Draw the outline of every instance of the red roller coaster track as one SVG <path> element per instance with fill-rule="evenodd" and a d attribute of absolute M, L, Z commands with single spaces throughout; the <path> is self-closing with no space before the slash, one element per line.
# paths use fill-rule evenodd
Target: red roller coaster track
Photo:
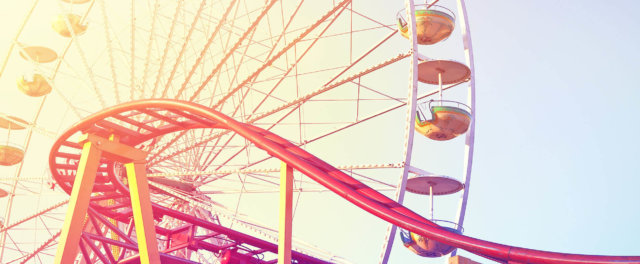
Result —
<path fill-rule="evenodd" d="M 78 152 L 82 147 L 77 143 L 70 140 L 77 133 L 87 133 L 105 137 L 112 135 L 118 136 L 120 142 L 134 147 L 154 138 L 173 132 L 197 128 L 215 128 L 231 130 L 320 184 L 362 209 L 382 219 L 399 227 L 452 246 L 504 263 L 640 263 L 640 256 L 611 256 L 571 254 L 534 250 L 495 243 L 449 232 L 369 187 L 286 140 L 270 132 L 248 124 L 243 124 L 207 107 L 188 102 L 156 99 L 130 102 L 107 109 L 88 117 L 65 132 L 55 143 L 50 154 L 50 168 L 56 181 L 66 192 L 70 193 L 79 158 Z M 125 197 L 129 190 L 114 173 L 112 161 L 104 159 L 100 166 L 93 191 L 103 193 L 118 193 Z M 238 233 L 233 234 L 247 244 L 254 244 L 274 252 L 273 244 Z M 189 217 L 180 213 L 156 206 L 153 213 L 177 217 Z M 128 127 L 118 125 L 114 120 L 128 124 Z M 309 263 L 315 263 L 312 258 L 308 258 Z M 307 258 L 299 254 L 298 258 Z"/>

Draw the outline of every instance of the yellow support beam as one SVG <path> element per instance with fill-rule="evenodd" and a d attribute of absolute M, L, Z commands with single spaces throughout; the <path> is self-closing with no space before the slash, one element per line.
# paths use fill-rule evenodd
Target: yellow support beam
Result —
<path fill-rule="evenodd" d="M 87 140 L 79 142 L 83 144 L 83 148 L 74 182 L 64 223 L 62 228 L 56 255 L 54 261 L 57 264 L 73 264 L 78 251 L 78 247 L 93 188 L 98 167 L 100 163 L 101 150 L 97 148 L 95 143 Z"/>
<path fill-rule="evenodd" d="M 291 264 L 292 231 L 292 218 L 293 174 L 293 168 L 284 162 L 281 163 L 280 184 L 279 220 L 278 258 L 278 264 Z"/>
<path fill-rule="evenodd" d="M 160 263 L 156 237 L 155 226 L 150 198 L 149 188 L 146 173 L 145 160 L 137 162 L 133 162 L 125 164 L 129 186 L 131 200 L 135 227 L 141 264 Z"/>
<path fill-rule="evenodd" d="M 71 196 L 54 263 L 59 264 L 72 264 L 76 258 L 84 221 L 87 213 L 94 184 L 101 157 L 120 162 L 125 163 L 130 192 L 134 222 L 136 230 L 140 260 L 142 264 L 160 263 L 160 261 L 149 189 L 146 174 L 146 158 L 149 153 L 118 142 L 118 137 L 112 136 L 108 139 L 86 133 L 81 138 L 79 142 L 83 144 L 83 148 L 72 190 Z"/>

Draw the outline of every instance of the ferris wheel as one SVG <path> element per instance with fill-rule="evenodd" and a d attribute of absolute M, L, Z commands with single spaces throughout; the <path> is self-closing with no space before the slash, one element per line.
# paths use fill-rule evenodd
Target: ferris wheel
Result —
<path fill-rule="evenodd" d="M 402 202 L 405 191 L 440 196 L 439 186 L 452 185 L 463 203 L 456 217 L 448 217 L 457 233 L 462 230 L 473 149 L 473 79 L 468 30 L 463 1 L 438 1 L 422 3 L 338 1 L 323 3 L 316 1 L 141 1 L 68 0 L 62 1 L 35 1 L 15 12 L 23 15 L 14 22 L 18 33 L 10 43 L 1 74 L 3 85 L 17 88 L 3 90 L 0 125 L 6 132 L 6 144 L 2 145 L 3 168 L 5 197 L 0 259 L 2 263 L 50 263 L 56 250 L 80 156 L 80 135 L 92 131 L 107 138 L 110 134 L 77 125 L 83 120 L 93 120 L 95 125 L 113 134 L 135 127 L 139 133 L 165 131 L 132 146 L 148 153 L 146 168 L 153 202 L 173 211 L 155 220 L 160 230 L 174 230 L 159 247 L 168 256 L 213 264 L 229 258 L 271 259 L 274 255 L 225 232 L 235 231 L 271 243 L 277 240 L 278 178 L 280 161 L 244 138 L 217 128 L 187 125 L 191 122 L 209 122 L 183 111 L 141 107 L 135 112 L 122 111 L 103 119 L 86 119 L 93 114 L 137 99 L 158 98 L 192 102 L 287 139 L 289 143 L 306 150 L 377 191 Z M 433 257 L 449 254 L 453 248 L 431 254 L 424 238 L 410 233 L 396 234 L 394 226 L 385 233 L 386 223 L 358 211 L 316 183 L 295 172 L 294 250 L 307 257 L 328 262 L 379 262 L 377 254 L 369 254 L 369 259 L 354 258 L 345 248 L 356 243 L 383 250 L 383 263 L 387 261 L 395 237 L 417 255 Z M 110 193 L 128 188 L 124 166 L 116 161 L 99 166 L 94 205 L 82 223 L 84 235 L 77 259 L 86 262 L 129 259 L 137 253 L 124 245 L 98 241 L 130 242 L 132 223 L 122 216 L 127 199 Z M 227 229 L 188 228 L 192 216 Z M 218 250 L 203 251 L 187 246 L 188 237 L 206 237 L 200 242 Z M 422 151 L 412 147 L 416 145 L 442 153 L 440 159 L 421 160 Z M 378 238 L 368 242 L 354 237 L 369 233 L 375 228 Z M 433 162 L 451 164 L 447 168 L 429 167 Z M 161 130 L 170 125 L 190 127 L 186 129 Z M 442 179 L 448 184 L 433 184 L 435 179 Z M 124 133 L 118 140 L 128 142 Z"/>
<path fill-rule="evenodd" d="M 0 229 L 0 262 L 5 263 L 199 263 L 275 263 L 281 233 L 294 233 L 290 263 L 322 263 L 421 262 L 452 254 L 459 248 L 502 263 L 639 263 L 639 256 L 597 256 L 547 252 L 499 244 L 462 235 L 470 178 L 474 136 L 475 96 L 471 43 L 464 1 L 388 2 L 333 1 L 165 0 L 133 1 L 78 0 L 44 1 L 15 4 L 16 11 L 3 25 L 16 28 L 16 35 L 4 46 L 8 52 L 0 68 L 0 89 L 0 130 L 4 139 L 0 144 L 0 198 L 5 208 Z M 279 208 L 290 208 L 287 225 L 278 226 Z M 281 186 L 287 185 L 287 206 L 279 207 Z"/>

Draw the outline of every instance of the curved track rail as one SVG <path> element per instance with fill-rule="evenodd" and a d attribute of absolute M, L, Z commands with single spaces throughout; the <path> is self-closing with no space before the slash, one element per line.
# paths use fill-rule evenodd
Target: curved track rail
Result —
<path fill-rule="evenodd" d="M 216 128 L 230 130 L 245 138 L 274 157 L 283 161 L 358 207 L 392 224 L 446 244 L 498 261 L 508 263 L 640 263 L 640 256 L 608 256 L 571 254 L 534 250 L 495 243 L 449 232 L 369 187 L 286 140 L 270 132 L 248 124 L 243 124 L 207 107 L 188 102 L 158 99 L 129 102 L 107 109 L 88 117 L 65 132 L 55 143 L 50 154 L 50 168 L 56 181 L 66 192 L 70 193 L 79 157 L 80 145 L 71 139 L 79 133 L 89 133 L 105 137 L 116 135 L 121 143 L 139 147 L 144 143 L 157 137 L 173 132 L 197 128 Z M 114 162 L 104 159 L 98 171 L 94 192 L 127 194 L 127 188 L 114 173 Z"/>

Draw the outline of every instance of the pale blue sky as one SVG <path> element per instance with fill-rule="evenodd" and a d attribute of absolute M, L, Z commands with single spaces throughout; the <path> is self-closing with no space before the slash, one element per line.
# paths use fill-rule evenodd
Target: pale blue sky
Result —
<path fill-rule="evenodd" d="M 465 226 L 468 235 L 504 243 L 540 249 L 580 253 L 640 255 L 640 203 L 640 171 L 637 166 L 640 155 L 640 141 L 638 137 L 640 106 L 640 86 L 636 78 L 640 71 L 640 52 L 638 48 L 640 19 L 637 15 L 640 5 L 634 1 L 469 1 L 468 6 L 476 63 L 477 103 L 476 147 L 469 209 Z"/>

